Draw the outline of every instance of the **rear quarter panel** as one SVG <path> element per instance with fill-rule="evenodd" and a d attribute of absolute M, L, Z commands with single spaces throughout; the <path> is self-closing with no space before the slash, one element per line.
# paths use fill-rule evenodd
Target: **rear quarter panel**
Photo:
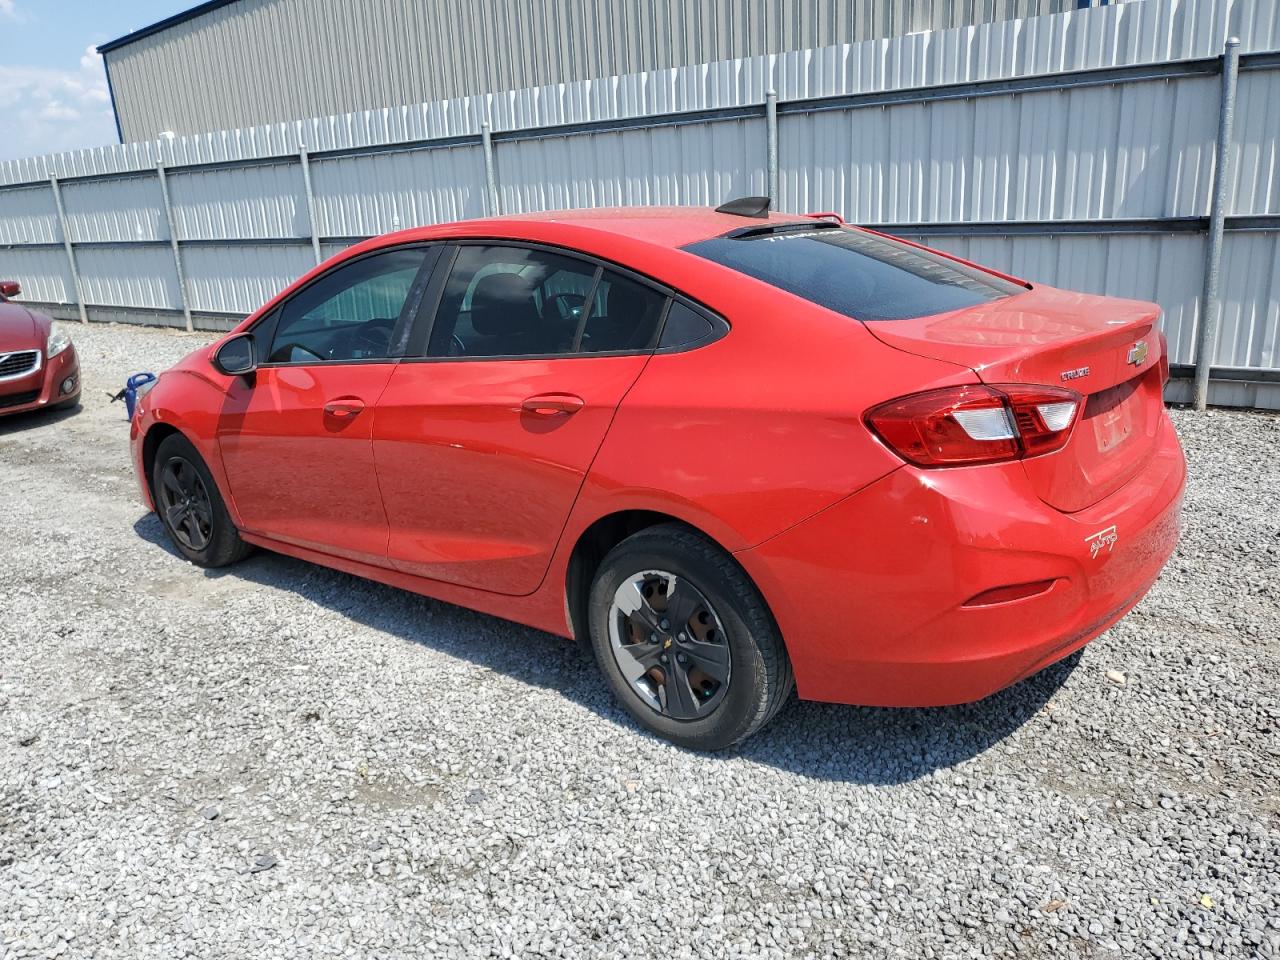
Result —
<path fill-rule="evenodd" d="M 753 546 L 845 497 L 902 465 L 865 427 L 861 418 L 867 407 L 904 393 L 975 380 L 971 371 L 961 366 L 910 355 L 886 347 L 857 323 L 764 284 L 683 252 L 670 250 L 668 263 L 654 266 L 660 278 L 727 319 L 732 329 L 720 340 L 695 350 L 655 355 L 624 399 L 583 487 L 570 525 L 574 533 L 599 517 L 626 508 L 666 512 L 694 524 L 730 551 Z"/>

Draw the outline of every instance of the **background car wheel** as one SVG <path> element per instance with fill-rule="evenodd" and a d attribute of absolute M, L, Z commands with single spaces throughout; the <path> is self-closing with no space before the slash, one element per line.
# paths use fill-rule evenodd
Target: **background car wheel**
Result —
<path fill-rule="evenodd" d="M 252 546 L 243 541 L 229 515 L 210 472 L 192 443 L 180 434 L 173 434 L 162 441 L 157 450 L 152 473 L 152 491 L 158 515 L 174 546 L 188 559 L 203 567 L 219 567 L 238 561 L 252 551 Z"/>
<path fill-rule="evenodd" d="M 717 750 L 736 744 L 769 723 L 786 701 L 793 687 L 793 672 L 778 630 L 759 592 L 728 554 L 699 534 L 675 523 L 645 529 L 615 546 L 603 560 L 593 582 L 589 602 L 591 644 L 600 667 L 618 700 L 642 725 L 674 743 L 694 749 Z"/>

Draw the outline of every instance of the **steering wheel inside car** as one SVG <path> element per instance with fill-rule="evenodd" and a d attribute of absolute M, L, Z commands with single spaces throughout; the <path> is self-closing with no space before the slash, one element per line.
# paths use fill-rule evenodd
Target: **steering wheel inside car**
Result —
<path fill-rule="evenodd" d="M 390 337 L 395 321 L 388 318 L 375 318 L 357 327 L 351 334 L 351 351 L 358 356 L 379 357 L 386 356 L 389 351 Z"/>
<path fill-rule="evenodd" d="M 550 294 L 546 295 L 543 314 L 546 318 L 550 305 L 555 304 L 561 320 L 570 321 L 576 321 L 581 315 L 586 299 L 585 295 L 569 292 Z"/>
<path fill-rule="evenodd" d="M 318 361 L 326 361 L 326 357 L 297 342 L 288 342 L 276 348 L 271 355 L 271 362 L 297 363 L 304 362 L 313 358 Z"/>

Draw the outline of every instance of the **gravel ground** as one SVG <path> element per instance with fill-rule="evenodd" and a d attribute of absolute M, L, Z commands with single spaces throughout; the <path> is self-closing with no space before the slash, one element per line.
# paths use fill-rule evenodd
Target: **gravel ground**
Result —
<path fill-rule="evenodd" d="M 0 624 L 0 957 L 661 957 L 1280 956 L 1280 418 L 1238 413 L 1174 413 L 1192 463 L 1184 542 L 1156 588 L 1133 614 L 1074 659 L 976 706 L 899 711 L 795 703 L 741 751 L 712 757 L 686 753 L 638 731 L 571 643 L 265 552 L 226 572 L 206 573 L 178 559 L 136 497 L 122 406 L 103 399 L 132 370 L 167 366 L 206 338 L 121 326 L 77 331 L 86 373 L 85 403 L 78 414 L 0 420 L 4 609 Z"/>

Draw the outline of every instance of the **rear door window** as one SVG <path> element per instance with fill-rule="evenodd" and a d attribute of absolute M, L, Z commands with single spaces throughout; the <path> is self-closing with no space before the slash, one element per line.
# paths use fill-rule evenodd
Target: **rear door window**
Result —
<path fill-rule="evenodd" d="M 644 350 L 652 345 L 667 302 L 666 296 L 643 284 L 610 270 L 604 270 L 592 298 L 579 340 L 579 351 L 585 353 L 614 352 L 618 351 L 635 352 Z"/>
<path fill-rule="evenodd" d="M 922 317 L 978 305 L 1023 292 L 1026 288 L 978 269 L 895 240 L 852 229 L 818 226 L 790 231 L 749 233 L 739 236 L 723 236 L 688 245 L 684 249 L 856 320 L 885 321 Z"/>
<path fill-rule="evenodd" d="M 599 263 L 542 249 L 517 246 L 463 244 L 451 268 L 431 332 L 428 357 L 545 357 L 595 353 L 644 352 L 652 349 L 667 305 L 667 294 Z"/>
<path fill-rule="evenodd" d="M 436 357 L 511 357 L 556 355 L 572 352 L 575 336 L 599 272 L 596 264 L 547 251 L 510 245 L 462 245 L 450 272 L 432 329 L 428 355 Z"/>

